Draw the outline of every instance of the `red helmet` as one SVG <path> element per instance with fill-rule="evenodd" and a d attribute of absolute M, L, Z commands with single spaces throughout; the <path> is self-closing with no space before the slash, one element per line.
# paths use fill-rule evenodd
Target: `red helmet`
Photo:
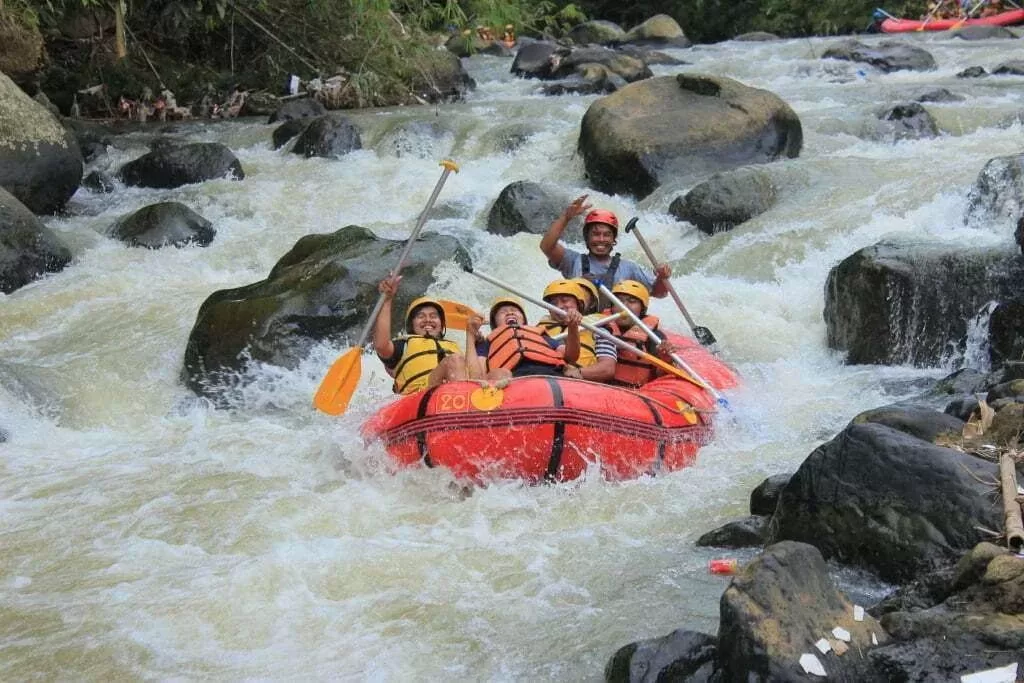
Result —
<path fill-rule="evenodd" d="M 588 213 L 584 220 L 584 232 L 591 223 L 600 223 L 609 225 L 613 230 L 614 235 L 617 237 L 619 222 L 614 212 L 601 209 L 595 209 Z"/>

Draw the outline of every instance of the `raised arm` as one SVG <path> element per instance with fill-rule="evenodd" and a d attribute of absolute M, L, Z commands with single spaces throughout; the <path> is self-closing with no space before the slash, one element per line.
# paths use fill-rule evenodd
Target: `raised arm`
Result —
<path fill-rule="evenodd" d="M 563 233 L 571 220 L 577 216 L 581 215 L 590 209 L 591 205 L 586 202 L 588 195 L 582 195 L 574 200 L 551 224 L 540 242 L 540 248 L 547 258 L 550 266 L 557 268 L 561 262 L 564 255 L 565 249 L 560 241 Z"/>
<path fill-rule="evenodd" d="M 580 341 L 579 328 L 582 317 L 578 311 L 572 310 L 565 313 L 564 318 L 567 328 L 566 327 L 567 334 L 565 343 L 563 347 L 563 357 L 567 363 L 573 363 L 579 358 L 580 346 Z"/>
<path fill-rule="evenodd" d="M 373 330 L 373 345 L 380 359 L 390 359 L 394 354 L 395 348 L 391 338 L 391 320 L 393 299 L 397 291 L 401 276 L 390 276 L 380 282 L 378 286 L 379 292 L 384 295 L 384 302 L 375 322 Z"/>
<path fill-rule="evenodd" d="M 658 265 L 655 271 L 655 277 L 652 288 L 652 296 L 659 298 L 663 298 L 667 296 L 669 292 L 668 287 L 668 281 L 671 276 L 671 267 L 666 263 Z"/>
<path fill-rule="evenodd" d="M 469 379 L 481 379 L 485 377 L 486 373 L 486 361 L 477 354 L 477 340 L 480 328 L 483 324 L 483 318 L 477 314 L 473 314 L 467 319 L 466 330 L 466 342 L 465 349 L 466 369 Z"/>

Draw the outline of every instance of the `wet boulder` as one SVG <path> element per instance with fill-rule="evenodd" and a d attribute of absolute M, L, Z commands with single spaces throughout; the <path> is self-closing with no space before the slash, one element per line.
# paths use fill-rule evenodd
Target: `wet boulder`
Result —
<path fill-rule="evenodd" d="M 190 245 L 205 247 L 211 243 L 217 232 L 209 221 L 180 202 L 162 202 L 144 207 L 120 219 L 112 228 L 112 236 L 124 242 L 130 246 L 156 249 L 168 246 L 180 247 Z"/>
<path fill-rule="evenodd" d="M 520 233 L 544 234 L 554 219 L 561 215 L 573 198 L 562 192 L 553 191 L 538 183 L 527 181 L 518 181 L 505 186 L 489 211 L 487 222 L 487 232 L 508 237 Z M 577 227 L 566 231 L 565 240 L 574 241 L 582 238 L 581 230 Z"/>
<path fill-rule="evenodd" d="M 987 71 L 981 66 L 976 65 L 965 68 L 956 74 L 956 78 L 966 79 L 967 78 L 982 78 L 989 75 Z"/>
<path fill-rule="evenodd" d="M 242 382 L 252 362 L 294 369 L 315 344 L 327 341 L 351 344 L 364 327 L 378 297 L 377 285 L 394 266 L 406 242 L 381 239 L 361 226 L 349 226 L 329 234 L 316 234 L 303 237 L 278 261 L 266 279 L 241 287 L 213 292 L 200 307 L 186 347 L 182 380 L 195 393 L 221 402 L 228 399 L 230 389 Z M 453 259 L 469 266 L 469 255 L 455 238 L 427 233 L 418 240 L 403 271 L 403 285 L 393 305 L 392 330 L 402 330 L 402 316 L 409 303 L 433 284 L 433 271 L 439 263 Z"/>
<path fill-rule="evenodd" d="M 771 522 L 770 540 L 793 540 L 814 545 L 827 557 L 871 570 L 889 582 L 907 581 L 920 574 L 947 566 L 984 538 L 981 528 L 1000 528 L 1001 508 L 992 496 L 989 483 L 997 478 L 997 465 L 951 448 L 942 447 L 881 423 L 850 424 L 831 441 L 811 452 L 785 488 Z"/>
<path fill-rule="evenodd" d="M 687 48 L 692 46 L 692 42 L 688 39 L 676 20 L 665 14 L 658 14 L 631 29 L 622 37 L 620 42 L 625 43 L 664 47 Z"/>
<path fill-rule="evenodd" d="M 598 44 L 607 44 L 621 41 L 626 33 L 619 25 L 611 21 L 599 20 L 591 20 L 577 25 L 569 31 L 567 37 L 577 45 Z"/>
<path fill-rule="evenodd" d="M 247 93 L 247 94 L 238 115 L 242 117 L 255 116 L 266 116 L 271 115 L 277 112 L 280 106 L 280 101 L 278 97 L 264 90 Z"/>
<path fill-rule="evenodd" d="M 446 50 L 434 50 L 426 53 L 417 62 L 417 68 L 413 71 L 409 87 L 411 92 L 418 102 L 436 103 L 462 101 L 467 93 L 476 88 L 476 83 L 469 75 L 458 56 Z"/>
<path fill-rule="evenodd" d="M 741 548 L 763 545 L 768 538 L 769 518 L 761 515 L 751 515 L 739 520 L 735 520 L 702 535 L 695 542 L 695 546 L 702 547 Z"/>
<path fill-rule="evenodd" d="M 827 49 L 822 55 L 822 59 L 834 59 L 867 64 L 887 73 L 903 70 L 924 71 L 937 69 L 935 60 L 930 53 L 919 47 L 896 41 L 884 41 L 876 45 L 869 46 L 855 40 L 846 40 Z"/>
<path fill-rule="evenodd" d="M 851 420 L 851 424 L 881 424 L 919 439 L 933 443 L 944 438 L 948 440 L 961 434 L 964 427 L 964 421 L 946 413 L 925 406 L 909 405 L 890 405 L 867 410 L 857 415 Z"/>
<path fill-rule="evenodd" d="M 982 169 L 968 194 L 968 206 L 964 216 L 964 224 L 971 225 L 995 221 L 1009 226 L 1015 224 L 1024 212 L 1024 152 L 994 158 L 989 160 Z"/>
<path fill-rule="evenodd" d="M 55 233 L 48 228 L 24 205 L 8 192 L 0 187 L 0 292 L 7 294 L 16 290 L 48 272 L 61 271 L 72 259 L 72 254 Z"/>
<path fill-rule="evenodd" d="M 791 472 L 769 476 L 751 492 L 749 506 L 751 515 L 768 516 L 773 514 L 783 490 L 792 476 Z"/>
<path fill-rule="evenodd" d="M 282 148 L 289 142 L 301 134 L 309 125 L 313 119 L 305 118 L 287 120 L 275 129 L 272 134 L 272 147 L 276 150 Z"/>
<path fill-rule="evenodd" d="M 113 192 L 116 187 L 114 178 L 105 172 L 97 170 L 94 170 L 85 176 L 82 181 L 82 187 L 96 194 L 105 194 Z"/>
<path fill-rule="evenodd" d="M 62 208 L 79 187 L 83 170 L 83 159 L 76 140 L 51 113 L 30 98 L 4 74 L 0 73 L 0 185 L 31 211 L 37 214 L 51 214 Z"/>
<path fill-rule="evenodd" d="M 739 35 L 733 38 L 734 41 L 745 42 L 761 42 L 776 41 L 781 39 L 779 36 L 773 33 L 760 31 L 755 31 Z"/>
<path fill-rule="evenodd" d="M 877 113 L 879 123 L 875 134 L 881 138 L 893 141 L 933 138 L 938 136 L 939 132 L 937 124 L 929 112 L 919 102 L 909 102 L 886 107 Z"/>
<path fill-rule="evenodd" d="M 430 159 L 444 158 L 450 155 L 455 141 L 455 134 L 438 120 L 411 120 L 398 123 L 382 136 L 376 147 L 379 153 L 403 157 Z"/>
<path fill-rule="evenodd" d="M 245 175 L 239 160 L 227 147 L 219 143 L 192 143 L 179 146 L 159 143 L 154 150 L 122 166 L 118 173 L 119 179 L 127 185 L 155 188 L 174 188 L 190 184 L 225 178 L 241 180 Z"/>
<path fill-rule="evenodd" d="M 577 66 L 573 74 L 565 78 L 550 83 L 542 87 L 541 92 L 546 95 L 553 96 L 568 94 L 583 95 L 606 94 L 614 92 L 626 85 L 626 81 L 620 76 L 613 73 L 605 66 L 600 64 L 586 63 Z"/>
<path fill-rule="evenodd" d="M 1024 359 L 1024 299 L 1016 298 L 998 304 L 991 314 L 989 321 L 989 349 L 990 359 L 994 367 L 998 367 L 1007 361 Z"/>
<path fill-rule="evenodd" d="M 327 110 L 323 104 L 317 100 L 309 97 L 294 99 L 283 102 L 269 118 L 267 122 L 269 124 L 294 120 L 310 118 L 317 118 L 327 114 Z"/>
<path fill-rule="evenodd" d="M 947 89 L 939 87 L 940 88 L 929 88 L 921 89 L 910 95 L 910 99 L 915 102 L 924 103 L 944 103 L 965 101 L 965 96 L 953 93 Z"/>
<path fill-rule="evenodd" d="M 593 188 L 611 194 L 631 194 L 644 198 L 665 181 L 692 183 L 716 172 L 731 170 L 742 166 L 798 156 L 802 145 L 802 128 L 798 117 L 786 103 L 771 92 L 746 86 L 732 79 L 707 75 L 680 74 L 674 77 L 658 77 L 631 84 L 591 104 L 582 121 L 578 147 Z"/>
<path fill-rule="evenodd" d="M 777 201 L 777 190 L 769 173 L 762 169 L 754 168 L 743 168 L 732 171 L 716 174 L 693 188 L 684 196 L 675 198 L 669 207 L 669 213 L 678 219 L 689 222 L 708 235 L 729 230 L 769 210 Z"/>
<path fill-rule="evenodd" d="M 85 161 L 89 162 L 106 153 L 107 148 L 113 144 L 114 132 L 108 127 L 100 123 L 69 118 L 63 118 L 60 123 L 74 136 Z"/>
<path fill-rule="evenodd" d="M 963 353 L 969 323 L 988 302 L 1008 300 L 1016 296 L 1024 275 L 1024 260 L 1007 248 L 975 247 L 916 241 L 883 241 L 858 251 L 831 269 L 826 282 L 824 315 L 828 347 L 846 352 L 848 364 L 910 364 L 927 367 L 939 365 L 953 353 Z"/>
<path fill-rule="evenodd" d="M 690 681 L 695 683 L 709 680 L 713 672 L 717 641 L 715 637 L 698 632 L 680 629 L 665 636 L 631 643 L 619 649 L 606 664 L 604 675 L 606 683 L 641 683 L 649 681 Z"/>
<path fill-rule="evenodd" d="M 1024 60 L 1018 60 L 1010 60 L 1000 64 L 992 70 L 992 75 L 1012 75 L 1017 76 L 1024 75 Z"/>
<path fill-rule="evenodd" d="M 596 46 L 561 50 L 555 53 L 556 60 L 553 65 L 548 78 L 556 79 L 563 78 L 578 73 L 582 66 L 596 64 L 604 66 L 608 71 L 619 76 L 627 82 L 633 82 L 649 78 L 654 74 L 641 58 L 608 48 Z"/>
<path fill-rule="evenodd" d="M 291 150 L 292 153 L 302 155 L 308 158 L 313 157 L 319 157 L 331 159 L 337 159 L 352 151 L 362 149 L 361 134 L 359 128 L 346 117 L 331 115 L 327 115 L 311 120 L 300 134 Z"/>
<path fill-rule="evenodd" d="M 510 70 L 514 75 L 526 78 L 537 78 L 544 79 L 549 78 L 552 71 L 553 58 L 559 47 L 556 43 L 540 41 L 526 44 L 518 50 Z"/>

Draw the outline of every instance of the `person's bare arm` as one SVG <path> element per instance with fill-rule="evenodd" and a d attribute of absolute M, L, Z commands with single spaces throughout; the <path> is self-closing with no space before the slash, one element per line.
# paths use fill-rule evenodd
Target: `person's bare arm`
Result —
<path fill-rule="evenodd" d="M 550 265 L 557 268 L 564 256 L 565 249 L 560 240 L 564 231 L 572 219 L 588 211 L 592 207 L 586 201 L 588 195 L 582 195 L 574 200 L 551 224 L 540 242 L 540 248 L 547 258 Z"/>
<path fill-rule="evenodd" d="M 616 368 L 617 362 L 615 358 L 604 356 L 597 358 L 597 362 L 591 365 L 580 369 L 582 379 L 598 382 L 606 382 L 611 380 L 614 376 Z"/>
<path fill-rule="evenodd" d="M 668 281 L 671 276 L 671 267 L 667 264 L 663 263 L 656 268 L 655 273 L 655 279 L 652 288 L 652 296 L 659 298 L 663 298 L 667 296 L 669 292 L 668 287 Z"/>
<path fill-rule="evenodd" d="M 373 330 L 373 345 L 380 359 L 391 359 L 396 349 L 391 339 L 391 326 L 392 302 L 397 290 L 401 276 L 390 276 L 379 283 L 378 289 L 384 296 L 384 302 L 375 322 Z"/>
<path fill-rule="evenodd" d="M 582 318 L 581 314 L 577 311 L 573 310 L 565 313 L 563 317 L 567 327 L 567 335 L 565 343 L 562 347 L 564 360 L 568 363 L 573 363 L 579 358 L 580 348 L 580 344 L 579 325 Z"/>
<path fill-rule="evenodd" d="M 466 344 L 465 348 L 466 368 L 469 379 L 482 379 L 486 374 L 486 361 L 478 355 L 476 346 L 478 334 L 483 322 L 483 317 L 474 314 L 467 320 L 466 333 Z"/>

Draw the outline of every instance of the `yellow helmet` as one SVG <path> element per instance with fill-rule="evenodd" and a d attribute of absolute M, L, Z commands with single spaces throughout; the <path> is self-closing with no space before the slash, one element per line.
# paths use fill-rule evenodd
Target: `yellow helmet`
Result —
<path fill-rule="evenodd" d="M 578 310 L 582 313 L 586 306 L 586 293 L 579 284 L 572 280 L 560 279 L 552 282 L 547 285 L 543 292 L 542 298 L 546 301 L 551 297 L 558 295 L 565 295 L 570 296 L 576 299 L 578 303 Z"/>
<path fill-rule="evenodd" d="M 583 277 L 579 277 L 571 280 L 573 282 L 577 284 L 585 290 L 592 298 L 592 307 L 596 309 L 598 307 L 600 299 L 600 294 L 598 288 L 590 279 Z M 584 311 L 588 313 L 592 311 Z"/>
<path fill-rule="evenodd" d="M 649 304 L 650 295 L 646 286 L 638 281 L 632 280 L 624 280 L 619 282 L 612 287 L 611 292 L 616 295 L 621 295 L 623 294 L 632 296 L 640 300 L 643 305 L 642 313 L 645 314 Z"/>
<path fill-rule="evenodd" d="M 497 328 L 495 317 L 496 311 L 500 306 L 510 304 L 516 306 L 523 314 L 525 320 L 526 316 L 525 309 L 521 300 L 516 297 L 506 295 L 500 296 L 493 300 L 489 309 L 489 322 L 492 329 Z"/>
<path fill-rule="evenodd" d="M 409 305 L 405 313 L 406 333 L 413 334 L 412 320 L 418 309 L 424 306 L 433 306 L 437 311 L 442 323 L 442 330 L 441 335 L 443 336 L 446 330 L 446 325 L 445 312 L 442 304 L 437 300 L 433 298 L 424 296 L 414 299 Z"/>

